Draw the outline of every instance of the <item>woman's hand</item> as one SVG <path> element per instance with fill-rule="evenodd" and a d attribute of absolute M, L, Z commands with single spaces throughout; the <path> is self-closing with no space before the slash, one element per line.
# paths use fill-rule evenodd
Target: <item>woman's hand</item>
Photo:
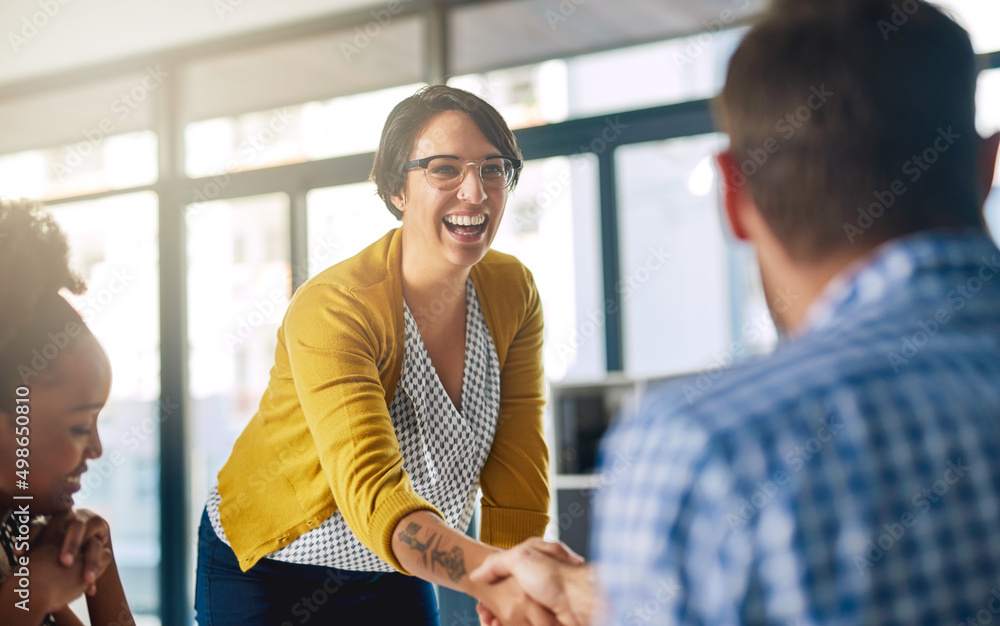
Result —
<path fill-rule="evenodd" d="M 530 539 L 512 549 L 490 555 L 470 576 L 473 582 L 483 584 L 494 584 L 515 579 L 532 600 L 551 611 L 559 623 L 568 626 L 584 626 L 590 622 L 594 614 L 596 590 L 588 567 L 584 565 L 582 558 L 560 542 L 547 542 L 540 539 Z M 508 625 L 501 615 L 492 610 L 488 602 L 477 607 L 481 622 L 487 626 Z"/>
<path fill-rule="evenodd" d="M 430 511 L 418 510 L 404 517 L 397 523 L 392 543 L 393 553 L 407 572 L 425 580 L 457 590 L 479 599 L 503 621 L 504 626 L 555 626 L 557 622 L 551 612 L 541 606 L 528 595 L 514 577 L 506 577 L 491 584 L 475 583 L 469 579 L 469 571 L 480 566 L 488 555 L 502 553 L 497 548 L 483 544 L 447 526 L 439 516 Z"/>
<path fill-rule="evenodd" d="M 105 552 L 113 558 L 109 525 L 102 517 L 87 509 L 77 509 L 52 516 L 48 524 L 50 532 L 54 531 L 63 538 L 59 561 L 66 567 L 71 567 L 81 559 L 84 566 L 84 577 L 88 584 L 87 595 L 95 595 L 97 581 L 107 564 L 102 565 Z"/>
<path fill-rule="evenodd" d="M 484 592 L 480 594 L 477 610 L 482 624 L 501 624 L 505 626 L 556 626 L 560 623 L 552 612 L 538 603 L 523 589 L 515 578 L 508 577 L 485 588 Z"/>
<path fill-rule="evenodd" d="M 93 624 L 103 624 L 116 623 L 125 626 L 134 625 L 134 619 L 128 604 L 114 558 L 110 528 L 106 520 L 93 512 L 85 509 L 77 509 L 53 516 L 49 521 L 46 533 L 51 535 L 49 540 L 58 547 L 58 564 L 64 569 L 78 572 L 86 585 L 88 611 Z"/>
<path fill-rule="evenodd" d="M 11 570 L 18 571 L 22 558 L 28 559 L 25 567 L 29 573 L 31 587 L 30 606 L 32 615 L 42 615 L 62 609 L 85 593 L 94 584 L 88 580 L 87 574 L 92 574 L 97 579 L 111 563 L 111 551 L 94 541 L 85 555 L 74 555 L 70 565 L 66 565 L 63 557 L 65 538 L 58 525 L 53 527 L 39 525 L 32 529 L 30 547 L 26 552 L 16 554 Z M 3 586 L 13 582 L 14 577 Z"/>

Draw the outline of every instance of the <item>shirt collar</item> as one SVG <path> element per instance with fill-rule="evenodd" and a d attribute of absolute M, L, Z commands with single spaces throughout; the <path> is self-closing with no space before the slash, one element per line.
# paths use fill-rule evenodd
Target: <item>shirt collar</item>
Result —
<path fill-rule="evenodd" d="M 902 286 L 912 281 L 921 274 L 977 265 L 992 268 L 995 273 L 1000 273 L 996 246 L 985 231 L 979 228 L 957 231 L 923 231 L 888 241 L 840 272 L 825 288 L 819 297 L 812 303 L 796 336 L 801 337 L 828 327 L 855 311 L 882 300 L 890 293 L 898 293 Z"/>

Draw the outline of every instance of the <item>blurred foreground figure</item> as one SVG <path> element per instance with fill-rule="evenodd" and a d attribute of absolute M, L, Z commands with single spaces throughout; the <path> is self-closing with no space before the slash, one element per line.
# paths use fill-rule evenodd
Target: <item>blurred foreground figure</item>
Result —
<path fill-rule="evenodd" d="M 596 500 L 594 550 L 607 607 L 602 621 L 617 624 L 988 624 L 1000 610 L 1000 252 L 985 231 L 981 210 L 994 173 L 998 136 L 983 140 L 975 130 L 976 61 L 967 33 L 935 6 L 914 0 L 781 1 L 745 38 L 731 60 L 717 114 L 732 144 L 717 160 L 725 185 L 725 209 L 734 236 L 755 246 L 772 315 L 788 341 L 768 358 L 728 370 L 706 390 L 682 383 L 652 391 L 637 412 L 614 427 L 603 447 L 607 487 Z M 472 577 L 492 581 L 511 575 L 567 622 L 591 619 L 581 599 L 589 567 L 561 563 L 529 544 L 489 559 Z"/>

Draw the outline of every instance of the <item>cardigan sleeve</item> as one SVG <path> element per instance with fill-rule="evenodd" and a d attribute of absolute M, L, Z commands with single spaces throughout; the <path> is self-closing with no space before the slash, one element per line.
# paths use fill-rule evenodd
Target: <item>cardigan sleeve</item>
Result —
<path fill-rule="evenodd" d="M 508 350 L 501 372 L 501 395 L 498 420 L 492 448 L 480 476 L 483 495 L 480 539 L 485 543 L 502 548 L 509 548 L 528 538 L 542 536 L 549 519 L 548 450 L 545 442 L 543 425 L 544 385 L 542 358 L 543 317 L 539 294 L 529 271 L 524 268 L 527 286 L 526 305 L 521 323 Z"/>
<path fill-rule="evenodd" d="M 338 507 L 351 530 L 365 546 L 399 571 L 404 571 L 391 549 L 392 532 L 400 519 L 417 510 L 429 510 L 441 516 L 440 511 L 416 493 L 403 466 L 403 459 L 386 404 L 386 392 L 380 378 L 378 355 L 384 355 L 396 348 L 394 340 L 374 331 L 362 305 L 354 296 L 334 285 L 305 286 L 295 299 L 287 317 L 284 331 L 295 388 L 309 429 L 317 448 L 321 466 Z"/>

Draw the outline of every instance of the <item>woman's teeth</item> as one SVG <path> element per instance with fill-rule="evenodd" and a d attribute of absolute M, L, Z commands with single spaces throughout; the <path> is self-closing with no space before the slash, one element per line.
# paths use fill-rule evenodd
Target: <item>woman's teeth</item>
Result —
<path fill-rule="evenodd" d="M 480 235 L 486 230 L 487 214 L 479 214 L 474 216 L 462 215 L 447 215 L 443 220 L 448 230 L 453 233 L 458 235 L 475 237 Z"/>
<path fill-rule="evenodd" d="M 473 216 L 461 216 L 449 215 L 444 218 L 445 222 L 453 225 L 464 226 L 477 226 L 483 224 L 487 217 L 483 214 Z"/>

